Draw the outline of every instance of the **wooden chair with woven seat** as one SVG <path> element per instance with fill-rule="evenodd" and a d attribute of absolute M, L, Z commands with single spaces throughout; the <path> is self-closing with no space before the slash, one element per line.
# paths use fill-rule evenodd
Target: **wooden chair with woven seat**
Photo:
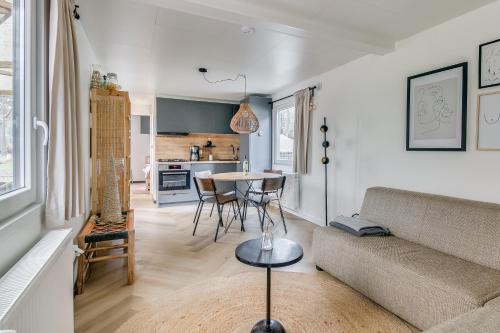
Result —
<path fill-rule="evenodd" d="M 214 239 L 216 243 L 220 226 L 224 227 L 223 220 L 223 209 L 225 205 L 232 204 L 234 216 L 233 217 L 226 227 L 226 232 L 233 221 L 239 216 L 241 224 L 241 231 L 245 231 L 238 198 L 234 193 L 218 194 L 214 180 L 211 178 L 200 178 L 194 177 L 193 179 L 200 201 L 197 216 L 195 216 L 195 225 L 193 231 L 193 236 L 194 236 L 198 225 L 202 209 L 205 203 L 211 203 L 216 205 L 219 218 Z M 213 195 L 203 195 L 203 193 L 213 193 Z M 234 207 L 235 203 L 237 207 Z"/>
<path fill-rule="evenodd" d="M 281 204 L 281 199 L 286 179 L 285 175 L 277 178 L 267 178 L 263 180 L 262 185 L 259 192 L 255 192 L 250 194 L 248 200 L 251 204 L 255 206 L 259 215 L 259 220 L 261 224 L 262 231 L 264 227 L 264 223 L 266 216 L 274 225 L 274 222 L 270 216 L 267 210 L 268 205 L 272 202 L 277 201 L 285 233 L 287 233 L 287 229 L 283 211 Z M 262 212 L 259 210 L 262 209 Z"/>

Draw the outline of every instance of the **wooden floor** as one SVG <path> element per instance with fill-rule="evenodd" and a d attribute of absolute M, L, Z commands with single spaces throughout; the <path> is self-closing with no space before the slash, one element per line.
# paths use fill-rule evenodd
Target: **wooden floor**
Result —
<path fill-rule="evenodd" d="M 178 289 L 214 276 L 230 276 L 240 272 L 260 269 L 247 266 L 237 261 L 234 256 L 234 248 L 244 240 L 260 237 L 260 228 L 255 208 L 249 209 L 245 233 L 239 231 L 239 225 L 235 222 L 227 234 L 222 234 L 216 244 L 213 240 L 216 224 L 215 217 L 209 218 L 209 208 L 202 214 L 196 236 L 192 236 L 192 220 L 197 206 L 191 204 L 158 208 L 153 204 L 149 195 L 140 193 L 140 187 L 145 184 L 134 184 L 131 204 L 135 211 L 136 239 L 136 283 L 130 287 L 126 285 L 127 276 L 125 263 L 120 260 L 114 262 L 94 264 L 90 277 L 85 286 L 84 293 L 75 298 L 75 322 L 76 332 L 108 333 L 113 332 L 127 319 L 142 309 L 144 305 L 164 297 L 169 293 Z M 276 236 L 289 238 L 300 243 L 304 248 L 304 260 L 283 270 L 306 272 L 316 274 L 312 260 L 311 246 L 314 224 L 288 214 L 286 216 L 288 231 L 286 236 L 281 224 L 277 223 Z M 279 222 L 279 215 L 273 212 L 272 216 Z"/>

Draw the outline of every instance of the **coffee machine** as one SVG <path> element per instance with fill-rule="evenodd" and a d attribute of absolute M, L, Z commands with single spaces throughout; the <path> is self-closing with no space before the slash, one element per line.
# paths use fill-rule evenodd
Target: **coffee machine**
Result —
<path fill-rule="evenodd" d="M 199 161 L 200 159 L 200 147 L 195 145 L 191 145 L 190 148 L 190 160 L 193 161 Z"/>

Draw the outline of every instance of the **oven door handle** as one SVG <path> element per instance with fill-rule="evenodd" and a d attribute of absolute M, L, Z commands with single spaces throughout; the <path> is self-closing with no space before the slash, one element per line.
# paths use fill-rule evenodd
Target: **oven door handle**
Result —
<path fill-rule="evenodd" d="M 186 175 L 189 173 L 187 172 L 168 172 L 162 171 L 161 174 L 164 175 Z"/>

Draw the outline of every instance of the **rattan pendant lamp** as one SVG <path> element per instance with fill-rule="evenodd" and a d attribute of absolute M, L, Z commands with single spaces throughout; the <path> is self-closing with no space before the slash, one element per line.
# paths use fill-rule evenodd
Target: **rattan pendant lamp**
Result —
<path fill-rule="evenodd" d="M 240 78 L 244 78 L 244 98 L 240 105 L 239 109 L 236 114 L 232 117 L 230 124 L 230 128 L 235 132 L 241 134 L 250 134 L 256 132 L 259 128 L 259 123 L 258 119 L 251 109 L 250 104 L 246 101 L 247 97 L 247 78 L 245 74 L 239 74 L 233 79 L 226 79 L 215 81 L 211 81 L 206 78 L 207 68 L 199 68 L 199 72 L 203 75 L 204 79 L 209 83 L 219 83 L 227 81 L 231 81 L 235 82 Z"/>

